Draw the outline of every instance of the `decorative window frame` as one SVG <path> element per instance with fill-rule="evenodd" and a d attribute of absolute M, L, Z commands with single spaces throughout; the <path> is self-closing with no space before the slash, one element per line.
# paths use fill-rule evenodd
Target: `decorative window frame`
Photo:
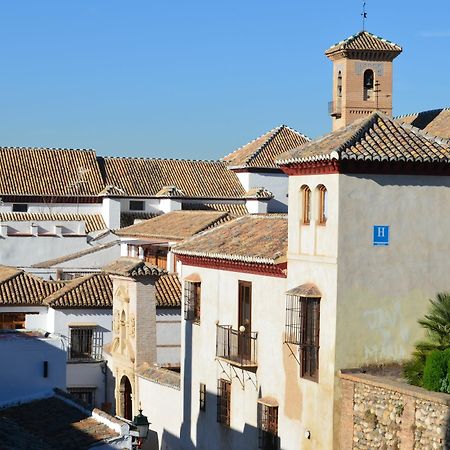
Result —
<path fill-rule="evenodd" d="M 195 323 L 200 324 L 201 308 L 201 281 L 185 280 L 184 289 L 184 314 L 185 320 L 191 320 Z"/>

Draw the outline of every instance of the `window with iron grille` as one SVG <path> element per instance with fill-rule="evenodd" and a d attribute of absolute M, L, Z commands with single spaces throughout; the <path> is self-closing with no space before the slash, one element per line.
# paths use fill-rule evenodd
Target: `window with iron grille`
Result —
<path fill-rule="evenodd" d="M 76 388 L 72 387 L 68 388 L 68 392 L 76 399 L 81 401 L 90 406 L 93 407 L 95 403 L 95 388 L 76 387 Z"/>
<path fill-rule="evenodd" d="M 217 389 L 217 422 L 221 423 L 227 426 L 230 426 L 231 398 L 231 382 L 223 379 L 219 379 Z"/>
<path fill-rule="evenodd" d="M 300 376 L 314 381 L 318 381 L 319 358 L 319 335 L 320 313 L 320 299 L 293 295 L 287 295 L 286 302 L 286 313 L 285 342 L 294 344 L 299 346 L 300 372 Z"/>
<path fill-rule="evenodd" d="M 69 360 L 102 360 L 103 333 L 95 329 L 95 327 L 70 327 L 69 358 Z"/>
<path fill-rule="evenodd" d="M 278 450 L 278 406 L 270 406 L 262 403 L 258 403 L 258 409 L 259 407 L 258 416 L 259 420 L 258 427 L 258 448 L 266 450 Z"/>
<path fill-rule="evenodd" d="M 201 412 L 206 410 L 206 386 L 204 383 L 200 383 L 199 396 L 199 404 Z"/>
<path fill-rule="evenodd" d="M 201 283 L 199 282 L 185 281 L 185 285 L 184 310 L 186 320 L 192 320 L 197 323 L 201 322 L 200 321 L 200 315 L 201 293 Z"/>

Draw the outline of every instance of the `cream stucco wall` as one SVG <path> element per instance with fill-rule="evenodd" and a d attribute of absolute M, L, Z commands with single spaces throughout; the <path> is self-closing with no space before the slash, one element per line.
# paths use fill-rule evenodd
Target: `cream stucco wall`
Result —
<path fill-rule="evenodd" d="M 285 295 L 287 280 L 283 278 L 193 267 L 182 265 L 182 278 L 196 272 L 201 278 L 201 316 L 200 325 L 185 320 L 183 324 L 184 388 L 184 428 L 189 431 L 182 435 L 182 443 L 191 440 L 196 448 L 239 449 L 257 448 L 257 398 L 268 396 L 276 398 L 279 403 L 279 432 L 281 449 L 312 448 L 312 440 L 305 439 L 304 432 L 309 429 L 316 442 L 323 443 L 324 428 L 309 421 L 307 412 L 315 411 L 318 417 L 332 416 L 332 407 L 325 408 L 315 400 L 327 388 L 310 381 L 300 379 L 296 351 L 294 347 L 289 348 L 284 342 L 285 312 Z M 239 280 L 252 282 L 252 330 L 258 332 L 257 343 L 257 357 L 258 367 L 256 372 L 235 367 L 224 361 L 216 359 L 216 322 L 238 328 L 238 284 Z M 216 421 L 217 380 L 222 378 L 232 381 L 231 407 L 231 427 L 227 428 Z M 206 412 L 199 411 L 199 383 L 206 383 Z M 324 376 L 329 371 L 324 358 Z"/>

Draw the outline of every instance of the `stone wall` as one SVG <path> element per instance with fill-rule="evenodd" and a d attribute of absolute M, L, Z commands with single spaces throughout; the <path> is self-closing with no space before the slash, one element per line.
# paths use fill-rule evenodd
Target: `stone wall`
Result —
<path fill-rule="evenodd" d="M 358 449 L 379 449 L 388 450 L 399 449 L 403 450 L 416 449 L 450 449 L 450 395 L 441 393 L 432 392 L 383 377 L 359 373 L 340 373 L 342 392 L 341 405 L 340 446 L 341 450 Z"/>

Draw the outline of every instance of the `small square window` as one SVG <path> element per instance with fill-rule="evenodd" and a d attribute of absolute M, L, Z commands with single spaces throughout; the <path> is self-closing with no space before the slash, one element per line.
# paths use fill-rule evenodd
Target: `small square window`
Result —
<path fill-rule="evenodd" d="M 12 206 L 12 212 L 27 212 L 28 210 L 28 204 L 22 203 L 14 203 Z"/>
<path fill-rule="evenodd" d="M 206 410 L 206 386 L 204 383 L 200 383 L 199 396 L 199 404 L 201 412 Z"/>
<path fill-rule="evenodd" d="M 134 200 L 130 200 L 129 205 L 129 210 L 132 211 L 144 211 L 145 209 L 145 202 L 143 201 Z"/>
<path fill-rule="evenodd" d="M 73 361 L 77 361 L 102 360 L 103 334 L 101 331 L 97 331 L 94 327 L 70 327 L 69 360 Z"/>

